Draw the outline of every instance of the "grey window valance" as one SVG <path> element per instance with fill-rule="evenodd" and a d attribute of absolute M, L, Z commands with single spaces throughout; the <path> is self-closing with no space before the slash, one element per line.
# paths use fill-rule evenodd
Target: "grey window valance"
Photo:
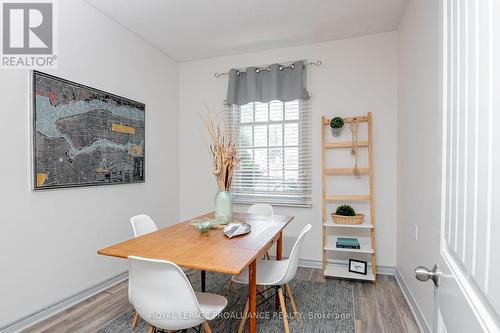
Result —
<path fill-rule="evenodd" d="M 229 104 L 243 105 L 251 102 L 268 102 L 274 100 L 278 100 L 286 102 L 298 99 L 304 100 L 309 98 L 309 94 L 305 87 L 306 66 L 304 61 L 297 61 L 288 66 L 284 66 L 279 64 L 273 64 L 265 68 L 249 67 L 245 70 L 231 69 L 229 72 L 229 82 L 226 102 Z"/>

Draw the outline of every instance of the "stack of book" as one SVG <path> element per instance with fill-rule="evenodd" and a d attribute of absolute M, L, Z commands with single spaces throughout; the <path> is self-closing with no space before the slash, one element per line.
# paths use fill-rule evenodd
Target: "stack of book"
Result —
<path fill-rule="evenodd" d="M 339 248 L 345 248 L 356 249 L 360 249 L 360 246 L 357 238 L 349 238 L 343 237 L 339 237 L 337 238 L 336 247 Z"/>

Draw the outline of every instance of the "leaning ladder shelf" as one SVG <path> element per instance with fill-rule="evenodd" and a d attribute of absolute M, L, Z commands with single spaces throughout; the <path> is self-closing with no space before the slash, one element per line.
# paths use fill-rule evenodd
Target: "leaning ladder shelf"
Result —
<path fill-rule="evenodd" d="M 374 204 L 373 181 L 372 138 L 372 116 L 370 112 L 365 116 L 350 117 L 344 118 L 344 124 L 349 124 L 356 120 L 360 123 L 367 123 L 368 133 L 367 141 L 358 141 L 358 148 L 367 148 L 368 158 L 368 166 L 358 168 L 359 175 L 364 175 L 369 177 L 369 195 L 331 195 L 326 192 L 326 177 L 330 176 L 345 175 L 354 175 L 354 168 L 331 168 L 327 166 L 326 157 L 326 151 L 333 149 L 352 148 L 352 142 L 327 142 L 327 131 L 330 127 L 330 119 L 323 116 L 321 120 L 322 146 L 322 220 L 323 270 L 325 276 L 361 280 L 376 281 L 375 225 Z M 362 224 L 352 225 L 334 224 L 330 218 L 327 209 L 327 204 L 334 202 L 340 203 L 351 202 L 365 202 L 369 203 L 369 221 L 364 220 Z M 350 272 L 346 263 L 338 262 L 333 261 L 334 254 L 340 252 L 367 256 L 370 258 L 371 266 L 368 260 L 367 274 L 363 275 Z M 360 244 L 360 249 L 352 249 L 338 248 L 335 246 L 337 237 L 335 234 L 338 229 L 348 233 L 350 229 L 354 232 L 360 231 L 366 231 L 367 237 L 357 237 Z"/>

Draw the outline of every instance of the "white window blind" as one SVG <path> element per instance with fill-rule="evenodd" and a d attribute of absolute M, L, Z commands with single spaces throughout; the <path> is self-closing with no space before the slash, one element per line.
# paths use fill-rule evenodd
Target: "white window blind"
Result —
<path fill-rule="evenodd" d="M 310 126 L 308 102 L 304 100 L 296 100 L 288 102 L 274 101 L 266 103 L 255 102 L 244 105 L 226 105 L 226 123 L 230 128 L 238 148 L 239 157 L 241 161 L 240 166 L 236 171 L 233 179 L 232 192 L 236 202 L 245 203 L 251 203 L 262 202 L 279 205 L 311 206 L 311 177 Z"/>

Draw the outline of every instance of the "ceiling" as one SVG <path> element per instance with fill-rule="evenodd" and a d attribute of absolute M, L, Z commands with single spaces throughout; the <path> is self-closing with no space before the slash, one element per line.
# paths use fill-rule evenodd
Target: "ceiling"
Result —
<path fill-rule="evenodd" d="M 405 9 L 407 0 L 216 0 L 85 0 L 90 4 L 157 47 L 177 61 L 187 61 L 204 58 L 237 54 L 275 48 L 294 46 L 396 30 Z"/>

